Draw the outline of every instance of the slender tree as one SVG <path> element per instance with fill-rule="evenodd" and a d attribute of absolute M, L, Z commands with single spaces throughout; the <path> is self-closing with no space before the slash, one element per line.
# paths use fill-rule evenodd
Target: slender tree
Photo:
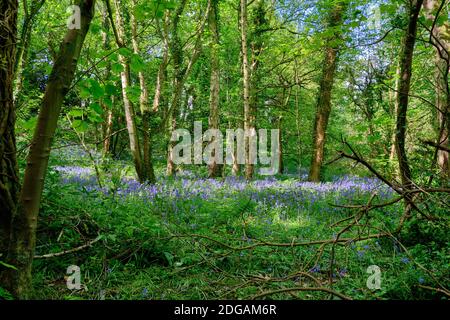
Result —
<path fill-rule="evenodd" d="M 209 26 L 212 37 L 210 48 L 211 51 L 210 56 L 211 67 L 210 86 L 210 105 L 209 128 L 219 130 L 219 104 L 220 82 L 220 61 L 219 52 L 220 44 L 218 24 L 219 16 L 219 0 L 212 0 L 211 12 L 209 16 Z M 222 167 L 217 163 L 217 159 L 215 156 L 213 163 L 209 165 L 208 172 L 209 177 L 217 177 L 221 175 Z"/>
<path fill-rule="evenodd" d="M 406 141 L 407 121 L 407 114 L 409 99 L 410 85 L 411 81 L 413 56 L 416 39 L 419 14 L 424 0 L 412 0 L 408 9 L 409 20 L 405 35 L 402 44 L 402 50 L 400 56 L 400 70 L 399 91 L 397 97 L 397 105 L 398 105 L 396 121 L 396 135 L 395 139 L 397 159 L 398 159 L 400 176 L 403 184 L 406 188 L 410 187 L 412 183 L 411 178 L 411 170 L 408 162 L 405 145 Z"/>
<path fill-rule="evenodd" d="M 44 4 L 46 0 L 32 0 L 29 4 L 27 0 L 22 0 L 22 4 L 24 15 L 23 21 L 20 34 L 20 40 L 18 45 L 18 49 L 16 54 L 15 69 L 15 76 L 16 80 L 15 91 L 15 101 L 23 88 L 23 72 L 28 62 L 29 46 L 31 41 L 32 31 L 37 16 L 40 10 Z"/>
<path fill-rule="evenodd" d="M 35 130 L 27 159 L 23 183 L 16 212 L 13 214 L 11 235 L 9 244 L 7 261 L 17 269 L 8 269 L 2 273 L 2 286 L 19 298 L 27 298 L 31 285 L 31 271 L 36 241 L 36 230 L 40 203 L 51 147 L 51 142 L 55 132 L 63 100 L 69 89 L 75 74 L 77 64 L 85 38 L 94 15 L 95 0 L 79 0 L 74 3 L 80 7 L 80 29 L 69 29 L 63 40 L 47 84 Z"/>
<path fill-rule="evenodd" d="M 251 179 L 253 175 L 254 165 L 251 158 L 250 145 L 250 134 L 251 130 L 255 130 L 254 123 L 251 111 L 251 89 L 250 68 L 248 54 L 248 5 L 247 0 L 240 0 L 240 21 L 241 43 L 242 64 L 243 80 L 243 94 L 244 116 L 244 129 L 246 133 L 245 140 L 245 173 L 246 179 Z"/>
<path fill-rule="evenodd" d="M 119 58 L 123 70 L 120 73 L 122 93 L 122 97 L 124 106 L 126 123 L 129 139 L 130 150 L 132 155 L 137 176 L 140 182 L 145 182 L 145 177 L 143 167 L 142 157 L 139 138 L 135 120 L 135 112 L 133 104 L 129 96 L 129 89 L 131 85 L 130 70 L 130 64 L 128 58 L 120 53 Z M 121 7 L 122 8 L 120 0 L 114 0 L 115 10 L 115 22 L 113 16 L 113 11 L 109 0 L 106 0 L 108 10 L 111 24 L 116 42 L 117 46 L 126 49 L 124 24 L 121 12 Z"/>
<path fill-rule="evenodd" d="M 433 45 L 435 49 L 435 85 L 436 101 L 435 106 L 437 110 L 436 114 L 437 130 L 437 145 L 448 149 L 450 138 L 449 139 L 450 118 L 450 93 L 448 81 L 449 81 L 450 52 L 450 41 L 447 39 L 450 32 L 450 26 L 448 22 L 440 26 L 434 22 L 440 17 L 438 16 L 444 14 L 442 11 L 445 1 L 430 0 L 425 0 L 424 5 L 426 17 L 431 21 L 432 26 L 430 32 L 430 41 Z M 436 152 L 436 158 L 441 174 L 445 178 L 450 177 L 450 169 L 449 152 L 439 148 Z"/>
<path fill-rule="evenodd" d="M 192 54 L 186 66 L 184 66 L 184 54 L 179 32 L 179 28 L 180 18 L 184 10 L 187 0 L 181 0 L 172 21 L 170 48 L 174 72 L 173 85 L 173 91 L 171 101 L 170 110 L 168 111 L 169 127 L 169 137 L 176 130 L 177 126 L 178 115 L 180 111 L 180 107 L 183 89 L 185 82 L 198 58 L 202 49 L 202 38 L 204 29 L 210 13 L 211 3 L 212 0 L 208 0 L 207 7 L 204 13 L 204 16 L 197 31 L 197 35 Z M 170 141 L 168 147 L 168 154 L 166 172 L 168 176 L 172 176 L 175 172 L 174 156 L 173 151 L 176 142 Z"/>
<path fill-rule="evenodd" d="M 324 151 L 326 139 L 326 133 L 331 111 L 331 99 L 335 73 L 336 69 L 340 44 L 340 40 L 342 36 L 342 23 L 348 4 L 348 0 L 337 0 L 330 9 L 327 28 L 331 31 L 331 35 L 325 38 L 325 42 L 323 66 L 318 97 L 317 101 L 313 135 L 313 152 L 309 175 L 309 181 L 319 182 L 321 177 L 321 172 L 324 159 Z"/>
<path fill-rule="evenodd" d="M 111 138 L 113 127 L 113 122 L 114 120 L 112 107 L 114 104 L 114 95 L 109 96 L 112 106 L 107 106 L 106 99 L 102 99 L 101 102 L 105 115 L 103 125 L 103 154 L 105 155 L 110 152 L 111 142 Z M 111 50 L 110 39 L 110 25 L 108 15 L 108 11 L 106 5 L 104 5 L 102 13 L 102 48 L 106 51 Z M 105 69 L 103 76 L 105 81 L 110 80 L 111 74 L 111 61 L 106 61 L 107 65 Z"/>
<path fill-rule="evenodd" d="M 161 62 L 159 66 L 156 84 L 152 110 L 154 112 L 158 112 L 163 98 L 163 93 L 165 90 L 166 79 L 168 63 L 169 63 L 169 41 L 168 28 L 170 17 L 169 11 L 167 9 L 163 16 L 162 26 L 159 18 L 156 22 L 157 31 L 162 41 L 163 45 L 163 54 Z"/>
<path fill-rule="evenodd" d="M 179 106 L 184 82 L 183 59 L 183 50 L 181 40 L 179 34 L 179 27 L 180 19 L 188 0 L 181 0 L 172 19 L 170 49 L 173 67 L 173 90 L 170 108 L 168 116 L 169 120 L 169 134 L 171 135 L 177 126 L 177 118 L 179 110 Z M 169 142 L 168 150 L 167 167 L 166 171 L 168 176 L 174 175 L 175 169 L 173 150 L 175 144 L 173 142 Z"/>
<path fill-rule="evenodd" d="M 20 186 L 18 175 L 18 168 L 16 154 L 15 124 L 16 118 L 13 94 L 14 70 L 16 56 L 17 32 L 18 0 L 0 1 L 0 111 L 0 218 L 0 260 L 4 259 L 7 253 L 12 224 L 12 218 L 16 210 L 17 203 L 19 198 Z"/>
<path fill-rule="evenodd" d="M 149 95 L 145 78 L 143 71 L 141 69 L 138 73 L 140 88 L 141 92 L 139 101 L 140 107 L 140 111 L 142 115 L 143 131 L 143 153 L 142 175 L 142 179 L 147 182 L 154 183 L 155 181 L 155 176 L 152 159 L 152 150 L 151 143 L 152 139 L 149 124 L 150 124 L 151 112 L 149 104 Z M 138 42 L 137 23 L 134 13 L 131 16 L 132 44 L 134 53 L 139 55 L 140 51 Z M 136 0 L 132 0 L 132 8 L 136 8 Z"/>

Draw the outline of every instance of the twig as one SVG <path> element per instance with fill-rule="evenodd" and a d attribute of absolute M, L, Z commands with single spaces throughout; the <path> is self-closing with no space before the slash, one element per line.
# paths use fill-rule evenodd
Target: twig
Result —
<path fill-rule="evenodd" d="M 341 298 L 341 299 L 346 300 L 352 300 L 351 298 L 344 295 L 340 293 L 324 287 L 312 287 L 310 288 L 306 287 L 295 287 L 291 288 L 287 288 L 270 291 L 264 292 L 260 294 L 256 295 L 251 298 L 251 300 L 254 300 L 262 297 L 279 293 L 289 292 L 296 291 L 317 291 L 326 292 Z"/>
<path fill-rule="evenodd" d="M 91 246 L 95 243 L 99 241 L 102 237 L 99 235 L 93 240 L 81 246 L 71 249 L 70 249 L 60 252 L 34 256 L 34 259 L 40 259 L 56 257 L 80 251 Z"/>

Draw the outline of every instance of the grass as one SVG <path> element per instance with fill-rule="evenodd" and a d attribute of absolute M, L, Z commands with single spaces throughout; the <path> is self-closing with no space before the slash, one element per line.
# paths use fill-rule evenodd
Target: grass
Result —
<path fill-rule="evenodd" d="M 381 203 L 393 197 L 392 192 L 375 179 L 343 176 L 322 184 L 313 184 L 304 181 L 296 175 L 286 175 L 273 178 L 261 177 L 249 183 L 239 179 L 211 180 L 198 178 L 196 174 L 185 172 L 175 179 L 160 178 L 156 186 L 141 186 L 122 168 L 109 168 L 104 175 L 105 187 L 99 188 L 86 163 L 69 163 L 57 158 L 58 166 L 54 165 L 48 176 L 39 224 L 37 255 L 58 252 L 80 246 L 100 234 L 101 240 L 91 247 L 75 253 L 47 259 L 36 259 L 34 265 L 34 297 L 38 299 L 247 299 L 270 291 L 298 287 L 326 287 L 353 299 L 439 299 L 445 297 L 442 293 L 422 287 L 449 286 L 449 239 L 448 228 L 443 230 L 439 241 L 415 242 L 410 239 L 407 247 L 401 246 L 402 237 L 373 239 L 336 245 L 273 246 L 266 243 L 289 244 L 334 239 L 342 227 L 330 227 L 335 223 L 354 214 L 353 210 L 335 206 L 346 204 L 365 204 L 376 191 L 374 203 Z M 371 211 L 368 217 L 372 228 L 393 230 L 403 209 L 401 203 L 396 205 Z M 276 299 L 324 299 L 337 298 L 326 292 L 310 291 L 296 291 L 271 294 L 265 297 Z M 82 276 L 82 290 L 68 290 L 65 282 L 66 270 L 69 265 L 79 265 Z M 366 286 L 370 275 L 366 268 L 376 264 L 381 270 L 381 290 L 371 290 Z M 357 237 L 356 231 L 351 230 L 341 236 L 347 238 Z M 359 229 L 367 234 L 376 229 Z M 430 233 L 438 230 L 432 227 Z"/>

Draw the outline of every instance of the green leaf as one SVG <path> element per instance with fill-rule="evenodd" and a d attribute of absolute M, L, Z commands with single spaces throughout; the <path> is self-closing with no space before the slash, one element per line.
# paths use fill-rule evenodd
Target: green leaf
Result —
<path fill-rule="evenodd" d="M 90 112 L 88 115 L 88 119 L 93 123 L 102 123 L 104 120 L 103 119 L 98 113 L 94 112 Z"/>
<path fill-rule="evenodd" d="M 90 105 L 90 109 L 96 113 L 96 114 L 101 115 L 105 112 L 104 111 L 100 105 L 98 104 L 100 103 L 94 103 Z"/>
<path fill-rule="evenodd" d="M 115 63 L 111 65 L 111 68 L 112 72 L 117 73 L 123 72 L 124 70 L 124 66 L 123 68 L 122 64 L 118 63 Z"/>
<path fill-rule="evenodd" d="M 74 120 L 73 123 L 73 128 L 78 132 L 83 133 L 87 131 L 89 127 L 89 123 L 85 121 L 81 120 Z"/>
<path fill-rule="evenodd" d="M 130 66 L 131 70 L 136 73 L 144 70 L 145 66 L 146 66 L 143 60 L 139 55 L 135 54 L 134 53 L 131 57 Z"/>
<path fill-rule="evenodd" d="M 174 257 L 171 253 L 167 252 L 163 252 L 164 255 L 166 259 L 170 266 L 174 265 L 173 264 Z"/>
<path fill-rule="evenodd" d="M 105 106 L 109 108 L 112 108 L 113 107 L 113 103 L 111 98 L 109 97 L 104 97 L 102 101 Z"/>
<path fill-rule="evenodd" d="M 69 116 L 76 117 L 82 117 L 84 115 L 84 111 L 81 109 L 73 109 L 75 110 L 71 110 L 68 114 Z"/>
<path fill-rule="evenodd" d="M 115 86 L 112 84 L 106 84 L 104 88 L 106 95 L 111 96 L 115 95 L 116 93 L 117 95 L 117 91 L 116 86 Z"/>
<path fill-rule="evenodd" d="M 23 124 L 23 128 L 28 130 L 33 129 L 36 125 L 37 121 L 37 117 L 33 117 L 28 120 Z"/>
<path fill-rule="evenodd" d="M 80 88 L 80 92 L 79 94 L 80 98 L 85 99 L 89 98 L 91 94 L 89 88 L 85 86 L 83 86 Z"/>
<path fill-rule="evenodd" d="M 119 54 L 125 57 L 130 58 L 133 53 L 130 49 L 126 48 L 120 48 L 118 51 Z"/>
<path fill-rule="evenodd" d="M 14 297 L 7 291 L 1 287 L 0 288 L 0 297 L 1 299 L 10 300 L 14 300 Z"/>
<path fill-rule="evenodd" d="M 101 86 L 96 80 L 92 79 L 91 78 L 89 82 L 90 84 L 90 91 L 94 99 L 97 99 L 101 98 L 104 94 L 105 93 L 103 88 Z"/>

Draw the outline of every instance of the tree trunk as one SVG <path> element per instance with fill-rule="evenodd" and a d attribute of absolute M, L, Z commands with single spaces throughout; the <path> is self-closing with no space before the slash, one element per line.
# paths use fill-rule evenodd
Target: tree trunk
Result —
<path fill-rule="evenodd" d="M 436 54 L 435 59 L 436 70 L 435 71 L 436 104 L 437 140 L 437 144 L 442 146 L 448 149 L 449 143 L 449 115 L 450 95 L 448 83 L 449 73 L 449 55 L 450 45 L 446 35 L 450 33 L 450 28 L 448 22 L 441 26 L 434 26 L 431 36 L 432 41 L 435 47 Z M 450 169 L 449 154 L 446 150 L 437 149 L 436 160 L 442 177 L 446 178 L 450 178 Z M 435 0 L 424 0 L 424 7 L 427 19 L 434 21 L 437 10 L 440 4 Z"/>
<path fill-rule="evenodd" d="M 159 67 L 157 78 L 154 98 L 152 111 L 158 113 L 161 102 L 163 95 L 166 80 L 167 68 L 169 60 L 169 45 L 168 32 L 169 16 L 167 11 L 164 16 L 163 27 L 160 26 L 159 19 L 157 22 L 157 28 L 163 43 L 163 55 L 161 63 Z"/>
<path fill-rule="evenodd" d="M 129 137 L 130 150 L 132 155 L 139 182 L 144 182 L 142 159 L 140 148 L 138 133 L 136 128 L 135 119 L 135 113 L 133 105 L 128 95 L 128 89 L 131 83 L 130 76 L 130 68 L 128 60 L 125 56 L 119 54 L 119 60 L 124 70 L 120 74 L 122 91 L 122 95 L 125 113 L 126 124 Z M 116 15 L 116 23 L 114 23 L 111 6 L 109 0 L 106 0 L 111 23 L 114 33 L 117 45 L 121 48 L 125 48 L 125 44 L 124 40 L 125 36 L 124 25 L 121 13 L 121 8 L 119 0 L 114 0 Z"/>
<path fill-rule="evenodd" d="M 174 130 L 176 129 L 178 113 L 179 113 L 179 107 L 183 86 L 183 72 L 182 68 L 183 60 L 183 51 L 180 36 L 179 38 L 178 29 L 180 18 L 186 4 L 187 0 L 182 0 L 178 7 L 172 20 L 171 41 L 170 48 L 174 72 L 173 85 L 173 91 L 169 114 L 169 138 Z M 173 161 L 173 149 L 176 143 L 169 141 L 168 150 L 168 155 L 166 172 L 168 176 L 172 176 L 175 172 L 175 165 Z"/>
<path fill-rule="evenodd" d="M 1 59 L 0 68 L 0 209 L 0 261 L 4 260 L 6 256 L 10 238 L 12 218 L 16 211 L 17 202 L 19 198 L 20 186 L 18 175 L 18 166 L 16 156 L 15 123 L 16 119 L 13 94 L 14 68 L 16 55 L 17 31 L 18 0 L 0 1 L 0 55 Z"/>
<path fill-rule="evenodd" d="M 172 36 L 170 48 L 173 64 L 174 71 L 173 92 L 170 109 L 168 114 L 169 124 L 169 139 L 177 126 L 177 120 L 180 110 L 180 105 L 184 84 L 187 77 L 190 73 L 201 52 L 203 30 L 210 13 L 211 4 L 211 0 L 208 0 L 207 8 L 205 13 L 204 19 L 201 23 L 192 55 L 187 66 L 183 69 L 183 62 L 184 58 L 183 51 L 183 47 L 178 32 L 180 17 L 188 0 L 182 0 L 179 5 L 175 13 L 172 24 Z M 167 164 L 166 172 L 168 176 L 172 176 L 175 172 L 175 165 L 173 161 L 173 149 L 176 143 L 169 140 Z"/>
<path fill-rule="evenodd" d="M 398 111 L 398 97 L 400 78 L 400 64 L 398 64 L 396 70 L 396 75 L 394 93 L 394 102 L 393 117 L 396 117 L 396 115 Z M 396 136 L 395 131 L 395 125 L 394 127 L 391 140 L 392 142 L 390 150 L 390 154 L 389 158 L 390 162 L 394 162 L 396 155 L 395 136 Z"/>
<path fill-rule="evenodd" d="M 152 160 L 152 153 L 151 142 L 152 138 L 149 126 L 150 120 L 150 111 L 148 97 L 149 96 L 148 91 L 145 80 L 144 74 L 141 70 L 138 74 L 141 92 L 140 97 L 140 110 L 142 115 L 143 129 L 143 162 L 142 173 L 141 173 L 143 182 L 155 183 L 155 175 Z M 140 51 L 137 38 L 137 23 L 133 13 L 131 15 L 131 22 L 132 38 L 133 50 L 135 54 L 139 54 Z M 136 0 L 132 0 L 132 7 L 134 8 L 136 5 Z"/>
<path fill-rule="evenodd" d="M 278 121 L 278 131 L 279 129 L 277 140 L 278 138 L 278 145 L 279 147 L 278 152 L 279 150 L 277 157 L 278 155 L 278 161 L 279 165 L 278 170 L 278 174 L 283 174 L 284 168 L 283 156 L 282 131 L 282 116 L 279 116 Z"/>
<path fill-rule="evenodd" d="M 251 137 L 249 137 L 253 129 L 255 131 L 251 108 L 251 88 L 250 69 L 248 55 L 248 42 L 247 38 L 248 20 L 247 7 L 248 5 L 247 0 L 240 0 L 240 20 L 241 42 L 242 65 L 243 75 L 243 91 L 244 113 L 244 129 L 246 133 L 244 141 L 245 143 L 245 176 L 247 180 L 253 179 L 254 166 L 251 155 L 250 142 Z"/>
<path fill-rule="evenodd" d="M 211 55 L 210 59 L 211 63 L 210 92 L 210 106 L 209 125 L 209 129 L 219 129 L 219 104 L 220 82 L 220 61 L 219 52 L 220 45 L 218 25 L 218 0 L 212 0 L 211 14 L 209 16 L 209 25 L 212 36 L 212 40 L 210 48 L 211 50 Z M 208 170 L 208 177 L 215 178 L 221 176 L 222 166 L 217 163 L 217 159 L 215 158 L 214 162 L 209 165 Z"/>
<path fill-rule="evenodd" d="M 23 89 L 23 72 L 28 62 L 28 58 L 29 46 L 31 40 L 32 30 L 34 25 L 35 19 L 39 11 L 42 7 L 46 0 L 32 0 L 29 8 L 26 0 L 23 1 L 24 7 L 24 21 L 22 25 L 20 41 L 18 47 L 16 55 L 15 68 L 15 75 L 16 81 L 14 98 L 15 102 Z"/>
<path fill-rule="evenodd" d="M 412 0 L 409 12 L 409 20 L 407 30 L 402 45 L 402 51 L 400 57 L 400 73 L 399 90 L 397 98 L 398 110 L 397 110 L 396 133 L 396 137 L 395 142 L 396 146 L 396 150 L 402 184 L 407 188 L 411 187 L 411 171 L 409 166 L 405 147 L 407 126 L 407 114 L 409 98 L 410 85 L 412 73 L 412 68 L 413 54 L 415 45 L 417 30 L 418 17 L 424 0 Z"/>
<path fill-rule="evenodd" d="M 110 96 L 112 106 L 108 106 L 102 99 L 101 103 L 105 114 L 103 126 L 103 155 L 107 155 L 110 151 L 111 140 L 111 136 L 113 127 L 113 116 L 112 107 L 114 104 L 114 96 Z M 102 32 L 102 46 L 105 51 L 111 50 L 109 34 L 110 29 L 110 25 L 108 17 L 108 11 L 106 7 L 105 7 L 102 13 L 102 25 L 103 29 Z M 105 81 L 110 80 L 111 72 L 110 73 L 111 65 L 109 60 L 105 69 L 104 77 Z"/>
<path fill-rule="evenodd" d="M 331 111 L 331 98 L 335 72 L 336 68 L 339 49 L 339 44 L 335 44 L 341 39 L 341 32 L 338 28 L 332 35 L 326 39 L 325 54 L 323 62 L 322 78 L 321 78 L 314 126 L 313 141 L 313 152 L 309 175 L 309 181 L 319 182 L 321 178 L 321 174 L 324 157 L 324 151 L 326 139 L 326 132 Z M 332 9 L 329 16 L 329 28 L 337 28 L 343 23 L 343 16 L 347 7 L 347 1 L 344 2 L 336 2 Z"/>
<path fill-rule="evenodd" d="M 31 272 L 36 240 L 36 231 L 39 208 L 51 146 L 51 142 L 56 129 L 59 115 L 64 98 L 68 91 L 73 80 L 79 56 L 92 19 L 94 15 L 95 0 L 79 0 L 75 4 L 80 6 L 81 12 L 81 30 L 68 30 L 63 40 L 45 91 L 35 131 L 31 144 L 24 176 L 23 186 L 21 191 L 17 213 L 13 218 L 13 227 L 8 254 L 8 263 L 15 266 L 18 270 L 10 269 L 3 273 L 2 286 L 19 298 L 28 298 L 31 282 Z"/>

